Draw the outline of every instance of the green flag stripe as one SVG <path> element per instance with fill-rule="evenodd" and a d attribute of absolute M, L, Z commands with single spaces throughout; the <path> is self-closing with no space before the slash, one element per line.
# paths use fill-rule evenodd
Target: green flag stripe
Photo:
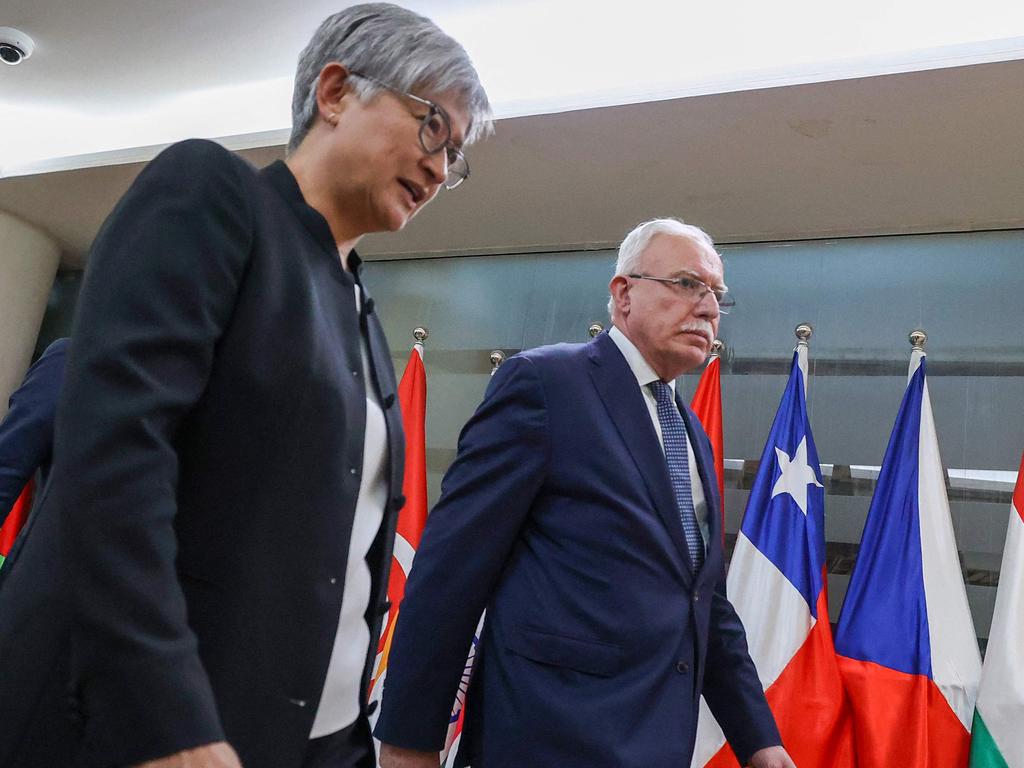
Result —
<path fill-rule="evenodd" d="M 978 712 L 976 710 L 973 721 L 969 768 L 1009 768 L 1007 764 Z"/>

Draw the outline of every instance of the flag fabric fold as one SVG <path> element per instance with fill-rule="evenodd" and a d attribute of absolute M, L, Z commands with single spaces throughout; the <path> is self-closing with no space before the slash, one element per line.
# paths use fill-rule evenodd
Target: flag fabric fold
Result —
<path fill-rule="evenodd" d="M 790 377 L 764 449 L 738 536 L 727 580 L 727 592 L 745 627 L 750 651 L 787 750 L 798 765 L 819 768 L 854 768 L 849 720 L 832 640 L 828 614 L 824 527 L 824 495 L 819 462 L 806 410 L 807 347 L 801 344 L 794 354 Z M 739 765 L 709 709 L 702 698 L 697 742 L 692 767 L 724 768 Z"/>
<path fill-rule="evenodd" d="M 0 530 L 0 567 L 3 564 L 11 549 L 18 534 L 26 522 L 34 497 L 34 481 L 30 479 L 7 515 Z"/>
<path fill-rule="evenodd" d="M 970 768 L 1024 768 L 1024 650 L 1024 456 L 1023 454 L 1013 497 L 994 611 L 972 730 Z"/>
<path fill-rule="evenodd" d="M 725 529 L 724 476 L 724 442 L 720 374 L 720 358 L 718 354 L 714 354 L 702 374 L 691 402 L 691 408 L 697 416 L 711 442 L 721 506 L 722 526 L 723 538 Z"/>
<path fill-rule="evenodd" d="M 427 488 L 425 442 L 426 379 L 421 345 L 417 344 L 413 347 L 398 389 L 406 443 L 403 493 L 407 500 L 397 520 L 393 559 L 389 577 L 388 592 L 389 610 L 384 619 L 369 691 L 370 703 L 380 700 L 387 672 L 389 654 L 407 578 L 423 533 L 427 516 Z M 371 726 L 375 724 L 379 703 L 371 716 Z"/>
<path fill-rule="evenodd" d="M 853 716 L 855 743 L 859 768 L 956 768 L 967 765 L 971 724 L 982 667 L 958 557 L 926 379 L 924 352 L 915 348 L 911 360 L 909 380 L 884 457 L 837 630 L 836 649 Z"/>

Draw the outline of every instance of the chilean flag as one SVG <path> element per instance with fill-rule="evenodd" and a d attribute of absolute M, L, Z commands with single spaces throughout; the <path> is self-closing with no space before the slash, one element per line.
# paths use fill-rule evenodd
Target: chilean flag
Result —
<path fill-rule="evenodd" d="M 818 768 L 853 768 L 854 764 L 850 727 L 829 624 L 825 567 L 824 495 L 818 459 L 806 411 L 807 347 L 801 343 L 795 352 L 789 380 L 764 449 L 737 540 L 727 580 L 727 591 L 745 627 L 750 651 L 787 750 L 797 765 Z M 719 768 L 739 765 L 706 704 L 702 699 L 696 749 L 692 765 Z"/>
<path fill-rule="evenodd" d="M 955 542 L 927 384 L 924 352 L 916 348 L 912 355 L 908 385 L 898 413 L 869 510 L 856 563 L 838 625 L 836 645 L 842 675 L 851 703 L 859 768 L 959 768 L 967 765 L 971 726 L 981 671 L 981 662 Z"/>

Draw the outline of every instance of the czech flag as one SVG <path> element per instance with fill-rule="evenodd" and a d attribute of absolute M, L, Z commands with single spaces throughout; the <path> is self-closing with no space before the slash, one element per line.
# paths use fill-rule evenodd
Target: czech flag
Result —
<path fill-rule="evenodd" d="M 797 765 L 819 768 L 853 768 L 854 763 L 848 714 L 835 654 L 829 620 L 825 566 L 824 495 L 819 462 L 806 411 L 807 346 L 800 343 L 794 355 L 790 377 L 762 455 L 737 540 L 727 580 L 727 592 L 745 628 L 750 652 L 787 750 Z M 722 768 L 739 764 L 702 698 L 697 743 L 692 765 Z"/>
<path fill-rule="evenodd" d="M 926 378 L 924 352 L 916 347 L 911 358 L 909 381 L 884 458 L 865 525 L 858 556 L 839 621 L 836 640 L 840 668 L 851 703 L 859 768 L 960 768 L 967 765 L 971 726 L 981 671 L 981 662 L 955 542 Z"/>

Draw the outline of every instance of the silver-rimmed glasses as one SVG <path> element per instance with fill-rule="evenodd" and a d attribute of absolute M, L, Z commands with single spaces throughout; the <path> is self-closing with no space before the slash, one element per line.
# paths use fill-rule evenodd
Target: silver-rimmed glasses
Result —
<path fill-rule="evenodd" d="M 351 70 L 349 75 L 354 75 L 396 94 L 407 98 L 428 108 L 427 114 L 422 117 L 419 132 L 419 139 L 422 149 L 428 154 L 436 154 L 444 150 L 446 159 L 446 177 L 444 185 L 447 190 L 454 189 L 464 182 L 470 175 L 468 163 L 463 153 L 451 140 L 451 121 L 444 109 L 434 102 L 399 89 L 375 78 Z"/>
<path fill-rule="evenodd" d="M 626 276 L 636 279 L 643 279 L 656 281 L 674 286 L 677 291 L 696 303 L 710 292 L 717 301 L 720 314 L 728 314 L 730 309 L 735 306 L 735 300 L 725 287 L 717 288 L 709 285 L 694 276 L 682 276 L 673 278 L 661 277 L 635 273 Z"/>

